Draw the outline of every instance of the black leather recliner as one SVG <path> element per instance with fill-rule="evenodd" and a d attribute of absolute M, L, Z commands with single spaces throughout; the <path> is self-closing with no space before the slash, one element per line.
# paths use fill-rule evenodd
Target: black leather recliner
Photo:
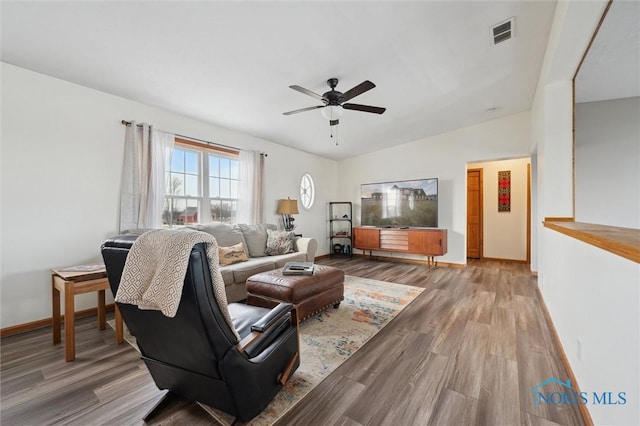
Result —
<path fill-rule="evenodd" d="M 250 420 L 264 409 L 299 365 L 298 323 L 291 304 L 281 304 L 272 310 L 235 303 L 229 304 L 228 308 L 232 321 L 241 340 L 236 337 L 225 320 L 215 300 L 205 247 L 202 243 L 194 246 L 191 252 L 180 303 L 175 318 L 166 317 L 160 311 L 139 309 L 134 305 L 117 303 L 125 323 L 136 338 L 143 359 L 158 388 L 169 390 L 164 398 L 143 418 L 148 421 L 176 396 L 203 403 L 233 415 L 242 422 Z M 126 234 L 107 240 L 101 248 L 112 293 L 117 293 L 126 258 L 137 234 Z"/>

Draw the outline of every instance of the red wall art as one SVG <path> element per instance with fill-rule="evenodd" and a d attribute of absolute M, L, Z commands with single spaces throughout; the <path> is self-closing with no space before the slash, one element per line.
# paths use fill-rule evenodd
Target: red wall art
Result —
<path fill-rule="evenodd" d="M 511 198 L 511 171 L 498 171 L 498 212 L 510 212 Z"/>

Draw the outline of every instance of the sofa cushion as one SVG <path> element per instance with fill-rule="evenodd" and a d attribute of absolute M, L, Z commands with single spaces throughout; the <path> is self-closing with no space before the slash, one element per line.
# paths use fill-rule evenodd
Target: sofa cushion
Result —
<path fill-rule="evenodd" d="M 229 268 L 233 271 L 234 283 L 246 283 L 247 278 L 257 273 L 271 270 L 276 268 L 273 259 L 264 257 L 262 258 L 253 258 L 247 262 L 238 263 L 224 267 L 225 268 Z"/>
<path fill-rule="evenodd" d="M 276 267 L 275 261 L 279 256 L 274 257 L 251 258 L 246 262 L 242 262 L 220 267 L 220 271 L 223 277 L 223 280 L 226 286 L 240 283 L 244 284 L 248 277 L 257 273 L 275 269 Z"/>
<path fill-rule="evenodd" d="M 275 264 L 275 269 L 282 268 L 288 262 L 303 262 L 307 261 L 306 253 L 302 252 L 293 252 L 291 253 L 269 257 Z"/>
<path fill-rule="evenodd" d="M 241 231 L 246 242 L 245 246 L 248 251 L 248 254 L 251 258 L 268 256 L 265 252 L 267 237 L 267 229 L 277 230 L 276 225 L 266 224 L 249 225 L 245 224 L 238 224 L 237 226 Z"/>
<path fill-rule="evenodd" d="M 282 231 L 267 229 L 267 238 L 265 252 L 268 256 L 274 255 L 278 255 L 290 253 L 294 251 L 294 246 L 295 236 L 293 232 Z"/>
<path fill-rule="evenodd" d="M 207 223 L 209 224 L 198 225 L 194 227 L 194 229 L 211 234 L 216 240 L 219 247 L 228 247 L 233 246 L 239 243 L 243 243 L 246 252 L 247 243 L 241 230 L 233 226 L 222 223 Z"/>
<path fill-rule="evenodd" d="M 229 267 L 231 266 L 221 266 L 219 269 L 222 276 L 225 287 L 227 287 L 231 286 L 236 283 L 234 281 L 233 270 Z"/>
<path fill-rule="evenodd" d="M 229 265 L 240 262 L 248 261 L 248 258 L 244 250 L 244 246 L 242 242 L 229 247 L 218 247 L 219 253 L 219 265 L 224 266 Z"/>

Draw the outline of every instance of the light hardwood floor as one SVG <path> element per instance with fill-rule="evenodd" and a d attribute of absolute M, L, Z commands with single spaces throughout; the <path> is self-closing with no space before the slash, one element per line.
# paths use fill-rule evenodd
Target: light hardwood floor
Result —
<path fill-rule="evenodd" d="M 438 267 L 428 270 L 422 265 L 356 259 L 325 259 L 318 262 L 342 268 L 346 274 L 423 287 L 425 291 L 368 343 L 335 371 L 280 420 L 277 425 L 523 425 L 583 424 L 576 406 L 543 404 L 534 409 L 532 387 L 552 376 L 566 381 L 567 376 L 553 343 L 535 292 L 536 281 L 529 276 L 528 265 L 490 261 L 471 261 L 466 268 Z M 135 350 L 126 344 L 116 346 L 113 330 L 97 330 L 94 317 L 77 320 L 77 360 L 66 364 L 63 345 L 53 346 L 50 327 L 1 339 L 1 424 L 6 425 L 89 425 L 100 424 L 119 425 L 142 424 L 141 417 L 161 396 Z M 159 424 L 209 425 L 215 423 L 200 407 L 186 400 L 175 404 L 155 421 Z"/>

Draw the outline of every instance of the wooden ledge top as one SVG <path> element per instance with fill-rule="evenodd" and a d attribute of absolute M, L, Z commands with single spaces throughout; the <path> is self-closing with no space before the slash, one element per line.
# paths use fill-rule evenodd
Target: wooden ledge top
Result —
<path fill-rule="evenodd" d="M 545 227 L 556 231 L 615 254 L 640 264 L 640 229 L 628 228 L 578 222 L 574 222 L 565 218 L 546 218 L 543 223 Z"/>

